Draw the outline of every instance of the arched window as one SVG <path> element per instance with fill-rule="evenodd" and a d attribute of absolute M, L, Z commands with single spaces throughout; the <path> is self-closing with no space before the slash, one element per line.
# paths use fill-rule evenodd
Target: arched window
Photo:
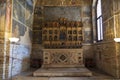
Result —
<path fill-rule="evenodd" d="M 98 41 L 104 40 L 103 39 L 103 32 L 102 19 L 102 15 L 101 4 L 101 0 L 98 0 L 97 7 L 97 37 Z"/>

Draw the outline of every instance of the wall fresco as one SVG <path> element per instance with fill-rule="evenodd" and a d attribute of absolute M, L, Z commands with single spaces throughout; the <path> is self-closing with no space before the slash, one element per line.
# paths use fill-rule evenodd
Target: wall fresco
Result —
<path fill-rule="evenodd" d="M 45 20 L 58 20 L 58 18 L 63 17 L 69 19 L 67 20 L 76 21 L 81 21 L 81 7 L 72 7 L 68 6 L 70 7 L 44 7 L 44 16 Z"/>
<path fill-rule="evenodd" d="M 5 20 L 6 8 L 6 6 L 5 8 L 6 4 L 1 2 L 0 5 L 0 43 L 4 43 L 4 36 L 5 24 Z"/>
<path fill-rule="evenodd" d="M 14 48 L 13 47 L 13 45 L 11 45 L 12 47 L 11 48 L 13 48 L 12 54 L 11 52 L 12 58 L 11 56 L 10 62 L 13 62 L 9 64 L 13 67 L 13 68 L 10 68 L 10 71 L 9 71 L 11 74 L 11 70 L 12 69 L 12 75 L 12 76 L 16 75 L 22 71 L 23 71 L 29 68 L 30 64 L 30 58 L 29 60 L 31 48 L 29 46 L 19 45 L 14 45 Z M 19 53 L 20 53 L 20 54 L 19 55 Z"/>
<path fill-rule="evenodd" d="M 33 0 L 13 0 L 13 5 L 12 3 L 13 7 L 12 26 L 12 33 L 11 37 L 17 37 L 21 40 L 19 40 L 19 44 L 15 44 L 14 47 L 11 43 L 10 48 L 10 61 L 9 65 L 10 63 L 9 70 L 9 77 L 11 76 L 13 76 L 20 73 L 21 72 L 26 70 L 30 68 L 30 57 L 31 51 L 32 35 L 32 29 L 33 19 L 32 21 L 33 17 L 33 8 L 34 10 L 33 6 L 34 8 L 33 3 L 34 5 Z M 11 74 L 12 71 L 12 75 Z"/>
<path fill-rule="evenodd" d="M 30 68 L 30 54 L 31 50 L 32 32 L 33 15 L 33 11 L 35 4 L 36 0 L 32 1 L 34 0 L 0 0 L 0 56 L 1 54 L 0 61 L 0 80 L 5 79 L 7 79 L 14 75 L 15 75 Z M 14 44 L 14 48 L 13 46 L 9 41 L 9 40 L 7 39 L 11 37 L 19 37 L 20 39 L 19 44 Z M 6 53 L 6 57 L 3 57 L 4 53 L 5 51 Z M 5 42 L 6 41 L 4 45 L 3 46 L 4 40 Z M 12 75 L 11 72 L 11 68 L 12 70 Z M 4 59 L 5 61 L 5 62 L 3 61 Z M 12 13 L 12 17 L 11 15 Z M 5 36 L 5 40 L 4 39 Z M 5 44 L 5 48 L 4 46 Z M 11 12 L 12 11 L 14 12 Z M 4 66 L 6 67 L 3 67 Z"/>
<path fill-rule="evenodd" d="M 92 15 L 91 12 L 92 14 L 91 10 L 92 12 L 91 8 L 92 10 L 91 5 L 87 5 L 89 6 L 85 6 L 82 8 L 83 12 L 83 16 L 86 17 L 90 17 Z"/>
<path fill-rule="evenodd" d="M 4 55 L 4 51 L 5 53 L 4 48 L 4 41 L 5 37 L 3 36 L 5 36 L 5 32 L 6 20 L 6 5 L 7 5 L 5 0 L 0 0 L 0 80 L 4 79 L 3 78 L 3 75 L 2 77 L 4 70 L 2 70 L 6 68 L 2 67 L 5 65 L 4 60 L 5 60 Z"/>
<path fill-rule="evenodd" d="M 33 22 L 33 0 L 26 0 L 26 5 L 25 9 L 26 7 L 25 16 L 25 21 L 27 26 L 31 28 L 32 28 L 32 23 L 30 22 Z"/>
<path fill-rule="evenodd" d="M 22 22 L 23 23 L 25 23 L 25 9 L 21 7 L 23 6 L 19 4 L 18 0 L 13 0 L 13 17 L 18 20 Z"/>
<path fill-rule="evenodd" d="M 12 30 L 12 36 L 15 37 L 19 37 L 20 39 L 20 36 L 24 36 L 24 35 L 26 31 L 26 27 L 22 24 L 18 22 L 15 20 L 13 20 L 13 24 L 12 27 L 13 25 Z"/>

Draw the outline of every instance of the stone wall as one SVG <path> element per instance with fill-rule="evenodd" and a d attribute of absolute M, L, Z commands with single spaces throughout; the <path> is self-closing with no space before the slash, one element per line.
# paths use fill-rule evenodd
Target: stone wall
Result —
<path fill-rule="evenodd" d="M 92 11 L 91 13 L 92 9 L 92 0 L 48 0 L 50 1 L 46 0 L 39 0 L 36 5 L 35 12 L 34 20 L 33 35 L 34 36 L 33 40 L 33 44 L 32 55 L 35 55 L 31 57 L 34 59 L 35 58 L 37 57 L 38 58 L 36 59 L 41 59 L 43 58 L 39 57 L 36 56 L 41 56 L 42 42 L 41 43 L 42 39 L 41 35 L 42 31 L 41 28 L 40 28 L 42 24 L 45 20 L 55 20 L 59 18 L 60 17 L 64 17 L 74 21 L 76 20 L 78 21 L 82 21 L 83 23 L 83 32 L 84 40 L 83 42 L 85 43 L 83 45 L 85 50 L 86 47 L 90 49 L 91 49 L 92 45 L 91 47 L 92 39 Z M 90 55 L 94 54 L 93 53 L 92 49 L 91 52 L 85 52 L 86 55 Z M 85 46 L 84 45 L 85 44 L 89 44 L 89 46 Z M 41 48 L 36 48 L 36 46 L 40 47 Z M 91 58 L 94 56 L 90 57 Z M 86 57 L 88 56 L 84 56 Z M 57 13 L 58 12 L 60 13 Z M 72 15 L 73 14 L 75 15 Z"/>
<path fill-rule="evenodd" d="M 118 60 L 117 61 L 118 71 L 117 69 L 118 73 L 118 77 L 120 78 L 120 43 L 116 43 L 116 52 Z"/>
<path fill-rule="evenodd" d="M 3 72 L 4 74 L 5 68 L 2 66 L 5 66 L 5 59 L 4 55 L 5 57 L 4 50 L 5 45 L 4 47 L 4 41 L 5 37 L 4 39 L 5 31 L 5 26 L 6 14 L 5 16 L 6 12 L 6 5 L 7 5 L 5 0 L 1 0 L 0 3 L 0 79 L 2 79 L 4 75 Z"/>
<path fill-rule="evenodd" d="M 120 22 L 119 24 L 120 20 L 120 1 L 118 0 L 117 0 L 113 1 L 114 8 L 113 6 L 114 14 L 114 25 L 115 23 L 114 27 L 115 25 L 115 30 L 116 30 L 115 34 L 117 38 L 120 38 Z M 118 71 L 117 69 L 118 73 L 118 77 L 120 78 L 120 43 L 116 43 L 116 51 L 118 62 L 117 60 Z"/>
<path fill-rule="evenodd" d="M 30 68 L 30 59 L 31 49 L 32 37 L 32 33 L 33 15 L 35 3 L 36 0 L 32 1 L 32 0 L 27 1 L 29 0 L 20 1 L 16 0 L 0 0 L 0 80 L 3 79 L 7 79 L 11 77 L 12 76 L 19 74 L 21 72 L 26 70 Z M 10 43 L 9 38 L 11 37 L 18 37 L 20 39 L 19 42 L 15 43 L 16 44 Z"/>
<path fill-rule="evenodd" d="M 13 0 L 12 4 L 13 8 L 12 16 L 11 20 L 12 18 L 12 30 L 11 37 L 18 37 L 20 39 L 18 43 L 14 44 L 11 43 L 10 46 L 10 59 L 9 63 L 10 61 L 9 72 L 9 76 L 13 76 L 19 74 L 21 72 L 26 70 L 30 68 L 30 58 L 31 50 L 32 36 L 32 32 L 33 18 L 34 6 L 34 2 L 31 0 L 30 1 L 24 0 L 25 1 L 18 0 L 20 1 L 16 0 Z"/>
<path fill-rule="evenodd" d="M 110 0 L 102 0 L 102 11 L 103 15 L 102 13 L 103 21 L 103 30 L 104 30 L 103 32 L 104 38 L 102 42 L 99 42 L 95 45 L 94 50 L 95 48 L 96 63 L 97 67 L 102 70 L 111 75 L 117 78 L 120 78 L 120 72 L 119 74 L 120 69 L 119 64 L 119 52 L 120 46 L 119 48 L 119 43 L 114 42 L 114 38 L 117 37 L 119 37 L 120 35 L 119 36 L 120 28 L 118 27 L 119 25 L 119 16 L 120 18 L 119 13 L 119 9 L 118 4 L 120 4 L 119 0 L 114 0 L 116 1 Z"/>
<path fill-rule="evenodd" d="M 106 42 L 108 43 L 104 42 L 106 43 L 99 43 L 95 45 L 95 51 L 96 55 L 95 53 L 96 61 L 95 59 L 98 68 L 101 70 L 102 70 L 109 74 L 113 76 L 118 77 L 118 73 L 117 72 L 118 69 L 117 64 L 118 66 L 117 60 L 116 47 L 116 43 L 114 42 Z"/>

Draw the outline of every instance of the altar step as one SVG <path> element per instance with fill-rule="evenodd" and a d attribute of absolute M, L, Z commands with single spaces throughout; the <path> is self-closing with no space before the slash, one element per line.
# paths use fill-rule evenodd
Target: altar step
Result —
<path fill-rule="evenodd" d="M 45 76 L 50 77 L 88 77 L 92 76 L 92 72 L 88 70 L 89 69 L 82 67 L 84 68 L 47 68 L 49 69 L 42 68 L 38 70 L 33 73 L 33 76 L 38 77 L 47 77 Z"/>

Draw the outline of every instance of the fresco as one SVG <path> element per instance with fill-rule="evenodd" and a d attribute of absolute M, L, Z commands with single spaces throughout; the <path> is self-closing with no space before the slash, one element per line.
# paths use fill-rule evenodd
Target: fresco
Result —
<path fill-rule="evenodd" d="M 6 4 L 3 2 L 1 2 L 0 5 L 0 43 L 3 43 L 4 41 L 4 32 L 5 24 L 5 20 L 6 8 Z"/>
<path fill-rule="evenodd" d="M 12 0 L 13 2 L 13 10 L 12 14 L 13 12 L 12 16 L 13 14 L 12 19 L 12 36 L 20 38 L 19 43 L 19 45 L 15 45 L 15 49 L 16 48 L 13 53 L 14 60 L 13 58 L 9 59 L 11 60 L 10 62 L 10 64 L 12 60 L 13 64 L 11 67 L 11 65 L 9 66 L 13 69 L 12 70 L 13 75 L 19 74 L 22 71 L 27 70 L 30 66 L 29 67 L 30 61 L 31 45 L 32 41 L 31 43 L 32 39 L 32 30 L 31 26 L 32 28 L 33 10 L 33 0 Z M 9 46 L 12 47 L 12 44 Z M 10 56 L 11 58 L 11 55 Z"/>
<path fill-rule="evenodd" d="M 11 35 L 18 37 L 20 37 L 22 40 L 26 40 L 21 38 L 24 38 L 26 37 L 31 40 L 29 42 L 28 44 L 31 44 L 32 36 L 32 30 L 33 16 L 33 10 L 34 2 L 36 1 L 30 0 L 13 0 L 13 4 L 14 2 L 13 7 L 14 5 L 13 10 L 13 25 L 12 32 L 15 32 Z M 27 28 L 28 26 L 28 30 Z"/>
<path fill-rule="evenodd" d="M 91 31 L 84 31 L 84 42 L 87 43 L 91 43 L 92 42 L 91 35 L 92 37 L 91 32 Z"/>
<path fill-rule="evenodd" d="M 25 16 L 25 21 L 27 26 L 32 28 L 33 16 L 33 0 L 26 0 L 26 5 L 25 9 L 26 7 Z"/>
<path fill-rule="evenodd" d="M 13 0 L 13 17 L 17 20 L 22 21 L 20 22 L 25 23 L 25 9 L 23 8 L 22 7 L 18 2 L 17 0 Z"/>
<path fill-rule="evenodd" d="M 70 7 L 61 7 L 57 6 L 59 7 L 44 7 L 44 12 L 45 20 L 56 20 L 61 17 L 67 18 L 68 20 L 75 21 L 81 21 L 81 10 L 82 12 L 81 7 L 72 7 L 74 6 Z"/>
<path fill-rule="evenodd" d="M 12 27 L 13 25 L 12 32 L 12 36 L 17 37 L 24 36 L 24 35 L 26 31 L 26 27 L 15 20 L 13 20 L 13 24 Z"/>
<path fill-rule="evenodd" d="M 25 6 L 26 2 L 25 4 L 26 0 L 17 0 L 24 8 Z"/>
<path fill-rule="evenodd" d="M 88 17 L 92 15 L 91 13 L 92 9 L 91 11 L 91 6 L 85 6 L 81 9 L 83 9 L 83 15 L 84 17 Z"/>
<path fill-rule="evenodd" d="M 33 0 L 25 0 L 26 2 L 26 9 L 30 10 L 30 13 L 33 13 L 33 4 L 34 4 Z"/>
<path fill-rule="evenodd" d="M 90 17 L 85 17 L 83 18 L 83 22 L 84 28 L 83 26 L 84 30 L 84 42 L 87 43 L 91 43 L 92 41 L 92 28 L 91 30 L 92 26 L 92 22 Z"/>

